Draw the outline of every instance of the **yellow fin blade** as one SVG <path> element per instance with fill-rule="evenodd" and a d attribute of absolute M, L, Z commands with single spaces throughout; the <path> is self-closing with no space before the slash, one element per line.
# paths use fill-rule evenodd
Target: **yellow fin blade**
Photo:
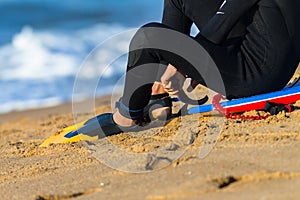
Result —
<path fill-rule="evenodd" d="M 59 144 L 65 143 L 69 143 L 78 142 L 82 140 L 90 140 L 88 141 L 97 140 L 98 138 L 98 136 L 90 136 L 83 134 L 80 133 L 75 135 L 71 137 L 64 137 L 68 134 L 79 129 L 84 126 L 86 121 L 73 125 L 69 126 L 54 134 L 45 140 L 40 146 L 41 147 L 46 147 L 50 145 L 51 144 L 56 144 L 61 143 Z"/>

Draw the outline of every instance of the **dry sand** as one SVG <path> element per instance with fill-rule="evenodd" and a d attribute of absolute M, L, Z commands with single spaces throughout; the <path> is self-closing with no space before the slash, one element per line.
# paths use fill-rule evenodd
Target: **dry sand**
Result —
<path fill-rule="evenodd" d="M 137 138 L 133 133 L 116 135 L 96 142 L 95 145 L 87 146 L 94 148 L 100 145 L 96 152 L 88 150 L 85 142 L 66 144 L 52 145 L 46 148 L 38 147 L 42 141 L 66 125 L 71 125 L 73 120 L 71 104 L 64 104 L 57 107 L 11 113 L 0 115 L 0 150 L 1 154 L 0 167 L 0 189 L 1 199 L 31 199 L 35 200 L 68 199 L 199 199 L 300 199 L 300 109 L 290 113 L 282 113 L 261 121 L 241 121 L 225 119 L 215 113 L 203 115 L 199 114 L 175 119 L 163 128 L 156 128 L 140 132 Z M 97 101 L 97 112 L 110 111 L 110 102 L 107 97 Z M 134 153 L 142 156 L 132 161 L 130 156 L 126 157 L 106 147 L 110 143 L 127 154 Z M 110 162 L 117 161 L 119 169 L 138 172 L 151 171 L 146 173 L 128 173 L 111 168 L 103 164 L 103 160 Z M 174 162 L 170 161 L 174 152 L 179 152 L 185 150 L 182 156 Z M 209 149 L 215 140 L 216 144 L 211 152 Z M 152 153 L 162 149 L 168 152 Z"/>

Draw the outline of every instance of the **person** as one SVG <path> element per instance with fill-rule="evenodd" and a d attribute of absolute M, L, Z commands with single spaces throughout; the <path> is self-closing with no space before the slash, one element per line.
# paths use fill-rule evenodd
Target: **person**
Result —
<path fill-rule="evenodd" d="M 296 0 L 164 0 L 163 23 L 149 23 L 141 27 L 132 39 L 130 44 L 124 91 L 123 95 L 118 104 L 118 109 L 114 114 L 108 113 L 103 114 L 98 117 L 99 124 L 106 135 L 135 130 L 140 119 L 144 116 L 144 112 L 148 112 L 146 108 L 149 103 L 153 89 L 162 94 L 161 87 L 167 92 L 178 93 L 181 89 L 183 80 L 189 76 L 196 84 L 200 84 L 220 93 L 229 99 L 238 98 L 279 90 L 285 86 L 293 75 L 299 63 L 300 51 L 300 21 L 296 15 L 300 7 L 300 1 Z M 197 65 L 193 64 L 185 57 L 167 49 L 155 48 L 159 44 L 170 43 L 164 46 L 172 46 L 173 42 L 177 44 L 181 33 L 203 48 L 205 52 L 194 52 L 193 48 L 184 44 L 180 52 L 190 52 L 201 58 L 210 57 L 217 68 L 223 82 L 223 88 L 217 84 L 207 84 L 207 77 L 214 77 L 213 65 L 206 65 L 207 59 L 197 59 Z M 190 36 L 191 27 L 194 22 L 200 32 L 195 36 Z M 152 85 L 157 80 L 161 81 L 162 86 Z M 204 69 L 205 73 L 198 73 Z"/>

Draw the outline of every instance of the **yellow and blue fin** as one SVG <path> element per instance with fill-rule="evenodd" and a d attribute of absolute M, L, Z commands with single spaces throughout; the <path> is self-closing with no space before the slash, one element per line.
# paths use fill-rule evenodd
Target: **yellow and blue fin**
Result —
<path fill-rule="evenodd" d="M 48 138 L 39 146 L 42 147 L 46 147 L 50 145 L 50 144 L 67 143 L 78 142 L 82 140 L 86 140 L 90 141 L 99 139 L 99 134 L 98 134 L 100 126 L 98 122 L 96 117 L 95 117 L 91 119 L 74 125 L 69 126 L 65 128 L 64 128 Z"/>

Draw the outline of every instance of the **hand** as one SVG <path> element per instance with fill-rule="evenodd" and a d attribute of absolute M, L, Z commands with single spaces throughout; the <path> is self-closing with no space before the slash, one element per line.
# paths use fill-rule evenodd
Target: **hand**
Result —
<path fill-rule="evenodd" d="M 163 86 L 165 91 L 172 95 L 177 95 L 182 88 L 183 84 L 184 84 L 185 78 L 181 73 L 179 73 L 175 67 L 169 64 L 167 67 L 167 68 L 161 78 L 161 82 Z"/>

